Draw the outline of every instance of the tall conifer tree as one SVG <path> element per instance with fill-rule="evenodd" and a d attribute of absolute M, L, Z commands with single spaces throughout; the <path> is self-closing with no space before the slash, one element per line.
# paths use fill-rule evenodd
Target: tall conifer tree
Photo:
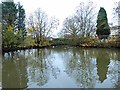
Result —
<path fill-rule="evenodd" d="M 100 39 L 107 39 L 110 34 L 110 28 L 108 24 L 107 14 L 104 8 L 102 7 L 101 7 L 98 14 L 97 21 L 97 28 L 96 33 Z"/>

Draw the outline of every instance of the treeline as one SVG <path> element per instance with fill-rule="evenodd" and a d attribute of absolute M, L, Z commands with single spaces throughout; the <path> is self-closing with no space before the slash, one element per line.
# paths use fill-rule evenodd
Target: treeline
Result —
<path fill-rule="evenodd" d="M 77 9 L 75 13 L 72 16 L 65 19 L 63 24 L 63 28 L 61 32 L 63 32 L 60 34 L 62 34 L 64 38 L 75 38 L 88 37 L 92 36 L 90 37 L 95 37 L 95 35 L 98 36 L 99 39 L 103 39 L 108 38 L 108 37 L 110 34 L 110 28 L 108 24 L 107 14 L 104 8 L 102 7 L 100 7 L 100 9 L 98 13 L 98 14 L 94 11 L 96 11 L 93 2 L 88 2 L 87 4 L 83 3 L 80 3 L 80 4 Z"/>
<path fill-rule="evenodd" d="M 89 1 L 91 2 L 85 3 L 80 3 L 75 12 L 72 16 L 66 18 L 63 23 L 63 27 L 59 34 L 60 36 L 61 37 L 57 39 L 51 38 L 52 35 L 54 30 L 57 30 L 57 28 L 59 24 L 59 20 L 54 17 L 48 18 L 47 14 L 39 8 L 34 12 L 32 13 L 27 17 L 26 18 L 25 10 L 22 5 L 18 2 L 19 3 L 9 2 L 2 2 L 2 22 L 1 20 L 2 26 L 2 47 L 3 51 L 7 49 L 7 50 L 24 48 L 33 47 L 43 47 L 53 45 L 66 45 L 85 46 L 95 46 L 104 45 L 104 43 L 108 43 L 106 44 L 108 45 L 112 42 L 113 47 L 115 45 L 118 47 L 120 44 L 120 39 L 114 40 L 115 42 L 108 40 L 110 41 L 105 42 L 101 42 L 102 39 L 107 39 L 109 36 L 111 32 L 110 31 L 110 27 L 108 23 L 107 14 L 104 8 L 102 6 L 100 9 L 97 15 L 93 2 Z M 118 13 L 117 11 L 118 7 L 115 10 L 116 13 Z"/>
<path fill-rule="evenodd" d="M 82 2 L 80 3 L 75 12 L 72 16 L 66 18 L 63 23 L 63 27 L 60 33 L 58 34 L 62 37 L 61 38 L 53 39 L 54 44 L 59 45 L 71 45 L 87 47 L 120 47 L 120 33 L 118 32 L 117 31 L 118 37 L 116 34 L 116 38 L 112 39 L 109 38 L 113 38 L 110 36 L 111 32 L 110 28 L 111 28 L 108 23 L 108 20 L 106 10 L 102 7 L 100 7 L 100 9 L 98 13 L 94 12 L 96 11 L 93 2 L 90 2 L 92 1 L 86 3 Z M 115 7 L 117 8 L 114 8 L 115 15 L 119 15 L 119 6 Z"/>
<path fill-rule="evenodd" d="M 50 45 L 49 41 L 53 32 L 51 31 L 54 29 L 56 29 L 59 24 L 59 20 L 54 17 L 52 17 L 49 19 L 46 13 L 39 8 L 33 13 L 26 17 L 25 10 L 22 5 L 18 2 L 19 3 L 9 2 L 2 2 L 2 47 L 3 51 L 6 50 L 18 49 L 22 48 L 35 47 L 39 47 L 48 46 Z"/>

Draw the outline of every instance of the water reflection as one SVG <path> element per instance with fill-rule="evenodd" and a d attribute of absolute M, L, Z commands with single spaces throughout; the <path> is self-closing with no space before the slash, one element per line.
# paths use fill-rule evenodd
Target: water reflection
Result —
<path fill-rule="evenodd" d="M 27 81 L 28 83 L 27 76 L 27 69 L 26 71 L 27 62 L 24 56 L 25 55 L 21 55 L 17 53 L 10 53 L 5 55 L 7 56 L 5 57 L 3 57 L 3 62 L 2 66 L 3 64 L 2 75 L 2 83 L 3 81 L 2 86 L 4 88 L 23 88 L 27 87 Z"/>
<path fill-rule="evenodd" d="M 109 78 L 110 76 L 110 80 L 113 84 L 113 86 L 112 84 L 113 88 L 118 88 L 118 90 L 120 89 L 120 65 L 119 61 L 113 62 L 111 59 L 111 64 L 109 65 L 108 76 Z"/>
<path fill-rule="evenodd" d="M 108 71 L 109 66 L 108 65 L 110 64 L 110 60 L 109 51 L 108 51 L 104 49 L 101 49 L 103 50 L 98 50 L 100 51 L 96 52 L 97 56 L 96 55 L 97 68 L 97 72 L 99 73 L 97 73 L 99 77 L 99 79 L 101 82 L 101 83 L 108 77 L 106 76 Z"/>
<path fill-rule="evenodd" d="M 57 78 L 58 73 L 60 72 L 58 68 L 53 66 L 52 62 L 53 58 L 51 55 L 51 50 L 41 49 L 35 49 L 37 50 L 32 51 L 34 50 L 29 50 L 28 53 L 29 53 L 27 56 L 26 54 L 28 61 L 28 69 L 29 83 L 29 87 L 31 84 L 35 84 L 36 87 L 36 85 L 41 86 L 45 85 L 48 81 L 50 77 L 50 75 L 51 73 L 53 77 L 56 78 Z M 29 55 L 30 53 L 32 55 Z"/>
<path fill-rule="evenodd" d="M 0 90 L 2 87 L 2 59 L 1 50 L 0 53 Z"/>
<path fill-rule="evenodd" d="M 90 88 L 99 87 L 96 85 L 100 85 L 100 83 L 96 84 L 97 81 L 100 81 L 102 84 L 104 80 L 107 79 L 108 70 L 109 66 L 111 66 L 113 67 L 110 68 L 114 69 L 114 72 L 111 73 L 113 74 L 117 73 L 118 75 L 118 68 L 114 67 L 116 66 L 112 66 L 114 64 L 112 64 L 110 65 L 110 59 L 113 60 L 111 59 L 116 60 L 118 60 L 118 55 L 117 57 L 118 52 L 114 53 L 111 50 L 107 49 L 91 49 L 93 50 L 89 49 L 82 49 L 78 50 L 78 48 L 76 49 L 74 48 L 73 50 L 68 52 L 69 53 L 65 53 L 64 57 L 68 57 L 66 58 L 65 59 L 66 73 L 72 78 L 74 78 L 75 82 L 80 86 L 78 87 L 85 88 Z M 115 76 L 114 81 L 115 86 L 118 86 L 118 82 L 117 84 L 118 78 L 117 79 L 115 75 L 114 75 Z M 108 86 L 107 86 L 105 87 L 110 87 Z M 66 56 L 67 55 L 69 56 Z"/>
<path fill-rule="evenodd" d="M 73 51 L 72 51 L 68 54 L 66 54 L 70 57 L 68 59 L 67 57 L 65 61 L 66 65 L 66 71 L 69 76 L 75 79 L 75 80 L 79 87 L 84 88 L 93 88 L 95 84 L 95 78 L 94 74 L 95 76 L 94 72 L 95 73 L 94 71 L 95 63 L 92 63 L 95 61 L 91 59 L 93 58 L 89 55 L 89 51 L 88 50 L 84 50 L 80 49 L 82 50 L 73 49 Z"/>
<path fill-rule="evenodd" d="M 45 84 L 45 82 L 46 84 L 49 78 L 49 74 L 47 73 L 48 71 L 48 69 L 45 58 L 45 53 L 44 55 L 45 52 L 41 50 L 36 50 L 30 58 L 27 59 L 29 59 L 28 62 L 28 68 L 29 66 L 28 70 L 28 74 L 30 78 L 32 81 L 33 82 L 37 82 L 37 85 L 41 86 Z"/>
<path fill-rule="evenodd" d="M 120 61 L 119 55 L 120 53 L 118 50 L 114 49 L 113 50 L 109 49 L 90 49 L 74 48 L 70 48 L 64 47 L 62 48 L 58 48 L 38 49 L 32 49 L 24 51 L 23 50 L 15 52 L 5 53 L 3 56 L 3 68 L 2 73 L 3 75 L 2 80 L 3 78 L 2 87 L 5 88 L 39 88 L 52 87 L 52 85 L 60 84 L 62 85 L 57 85 L 57 86 L 61 86 L 61 88 L 70 87 L 67 87 L 68 83 L 69 83 L 72 88 L 76 87 L 81 88 L 107 88 L 105 87 L 112 88 L 118 88 L 120 83 L 118 82 L 118 78 L 119 74 L 118 74 Z M 65 80 L 68 80 L 67 83 L 63 86 L 61 82 Z"/>

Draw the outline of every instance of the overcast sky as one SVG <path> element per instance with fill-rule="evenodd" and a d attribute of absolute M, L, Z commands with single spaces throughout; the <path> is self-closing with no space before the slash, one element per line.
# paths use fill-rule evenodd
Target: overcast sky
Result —
<path fill-rule="evenodd" d="M 23 5 L 24 9 L 25 7 L 26 15 L 28 15 L 33 12 L 38 8 L 40 8 L 45 11 L 48 15 L 49 17 L 54 16 L 60 20 L 60 25 L 62 25 L 63 20 L 67 17 L 73 14 L 75 10 L 75 9 L 79 4 L 79 3 L 84 1 L 85 2 L 89 1 L 87 0 L 14 0 L 14 2 L 19 2 Z M 113 16 L 112 15 L 114 4 L 116 2 L 120 1 L 120 0 L 91 0 L 96 5 L 96 9 L 97 11 L 95 12 L 98 12 L 100 7 L 104 7 L 107 13 L 108 17 L 108 21 L 110 24 Z"/>
<path fill-rule="evenodd" d="M 21 3 L 24 7 L 26 11 L 27 14 L 31 12 L 32 12 L 38 8 L 42 8 L 49 16 L 55 16 L 60 19 L 60 20 L 65 18 L 73 13 L 76 7 L 77 6 L 78 6 L 80 2 L 84 1 L 85 2 L 89 1 L 87 0 L 14 0 L 14 2 L 19 2 L 17 1 L 21 2 Z M 99 11 L 99 9 L 100 7 L 104 7 L 108 15 L 108 18 L 111 17 L 113 6 L 114 8 L 114 2 L 118 1 L 120 0 L 91 0 L 96 6 Z M 111 21 L 109 18 L 109 22 Z"/>

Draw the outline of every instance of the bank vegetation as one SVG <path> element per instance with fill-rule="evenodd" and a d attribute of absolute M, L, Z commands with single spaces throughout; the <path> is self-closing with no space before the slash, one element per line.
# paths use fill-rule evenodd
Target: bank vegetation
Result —
<path fill-rule="evenodd" d="M 48 18 L 47 13 L 43 11 L 43 10 L 39 8 L 35 10 L 36 11 L 30 14 L 30 15 L 26 17 L 25 9 L 24 8 L 20 3 L 8 2 L 2 2 L 2 21 L 1 19 L 2 27 L 2 48 L 3 52 L 6 51 L 16 50 L 23 49 L 36 48 L 40 48 L 54 46 L 58 46 L 65 45 L 69 46 L 88 47 L 107 47 L 112 48 L 110 47 L 115 47 L 119 48 L 120 46 L 120 32 L 118 32 L 118 36 L 114 38 L 112 38 L 110 30 L 110 27 L 108 23 L 107 14 L 104 8 L 102 6 L 97 14 L 95 11 L 95 6 L 93 2 L 89 1 L 88 3 L 83 3 L 82 1 L 76 9 L 75 12 L 72 16 L 66 18 L 63 23 L 63 27 L 59 34 L 59 37 L 57 38 L 53 37 L 53 32 L 59 28 L 57 28 L 59 25 L 59 20 L 54 17 Z M 117 6 L 115 10 L 115 7 L 114 10 L 116 14 L 119 14 L 117 9 L 119 9 Z"/>

